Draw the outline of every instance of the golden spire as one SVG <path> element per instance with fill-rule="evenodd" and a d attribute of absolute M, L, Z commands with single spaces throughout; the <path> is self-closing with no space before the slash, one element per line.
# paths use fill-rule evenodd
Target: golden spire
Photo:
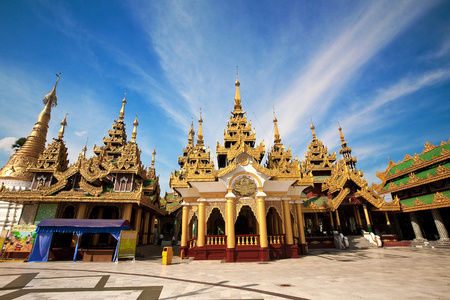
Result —
<path fill-rule="evenodd" d="M 60 124 L 61 124 L 61 128 L 58 135 L 58 140 L 62 140 L 64 136 L 65 128 L 67 125 L 67 123 L 66 118 L 69 113 L 66 113 L 65 117 L 64 118 Z"/>
<path fill-rule="evenodd" d="M 281 141 L 281 140 L 278 128 L 277 121 L 275 114 L 275 109 L 273 105 L 273 110 L 274 118 L 273 116 L 274 128 L 274 132 L 275 132 L 274 136 L 274 140 L 275 144 L 279 144 Z"/>
<path fill-rule="evenodd" d="M 341 145 L 345 143 L 345 138 L 342 132 L 342 129 L 339 123 L 338 123 L 339 125 L 338 130 L 340 131 L 340 135 Z"/>
<path fill-rule="evenodd" d="M 139 125 L 138 120 L 138 114 L 136 114 L 136 117 L 134 122 L 133 123 L 134 127 L 132 133 L 132 137 L 130 141 L 131 142 L 135 143 L 135 141 L 137 133 L 137 126 Z"/>
<path fill-rule="evenodd" d="M 312 134 L 313 140 L 316 139 L 315 129 L 315 125 L 314 127 L 313 122 L 311 118 L 311 124 L 310 129 L 312 130 Z"/>
<path fill-rule="evenodd" d="M 43 102 L 45 106 L 39 115 L 36 123 L 24 144 L 19 150 L 12 155 L 5 166 L 0 171 L 0 177 L 7 179 L 13 179 L 31 181 L 32 175 L 26 171 L 28 165 L 36 162 L 40 154 L 44 151 L 48 129 L 48 125 L 51 117 L 51 108 L 57 105 L 56 88 L 61 74 L 56 74 L 57 78 L 56 82 L 51 92 L 44 97 Z"/>
<path fill-rule="evenodd" d="M 154 168 L 155 160 L 156 150 L 156 146 L 155 146 L 153 151 L 152 154 L 151 168 Z"/>
<path fill-rule="evenodd" d="M 193 128 L 193 118 L 192 116 L 191 127 L 189 131 L 188 144 L 188 146 L 193 147 L 194 147 L 194 138 L 195 132 Z"/>
<path fill-rule="evenodd" d="M 200 108 L 200 116 L 198 121 L 199 123 L 199 130 L 197 140 L 197 147 L 199 146 L 203 146 L 204 144 L 202 128 L 202 122 L 203 124 L 202 115 L 201 106 Z"/>
<path fill-rule="evenodd" d="M 122 101 L 122 107 L 119 114 L 119 119 L 122 120 L 124 119 L 124 112 L 125 104 L 127 103 L 126 100 L 126 94 L 125 92 L 124 99 Z"/>
<path fill-rule="evenodd" d="M 234 110 L 240 110 L 242 109 L 240 96 L 239 89 L 240 83 L 238 79 L 238 67 L 237 65 L 237 70 L 236 74 L 237 78 L 235 84 L 236 87 L 235 98 Z"/>
<path fill-rule="evenodd" d="M 87 139 L 87 140 L 85 145 L 82 150 L 82 154 L 84 158 L 86 157 L 87 145 L 89 138 L 88 136 Z"/>

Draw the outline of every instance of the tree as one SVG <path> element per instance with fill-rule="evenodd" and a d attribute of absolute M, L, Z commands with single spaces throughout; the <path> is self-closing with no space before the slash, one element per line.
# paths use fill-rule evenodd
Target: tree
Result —
<path fill-rule="evenodd" d="M 27 139 L 24 137 L 22 137 L 15 141 L 15 143 L 10 147 L 15 151 L 16 151 L 20 149 L 23 145 Z"/>

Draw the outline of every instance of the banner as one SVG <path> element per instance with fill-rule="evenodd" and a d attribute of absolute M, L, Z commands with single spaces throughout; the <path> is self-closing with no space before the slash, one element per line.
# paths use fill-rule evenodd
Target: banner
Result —
<path fill-rule="evenodd" d="M 119 249 L 118 258 L 134 258 L 135 256 L 137 237 L 137 232 L 135 231 L 128 231 L 122 230 L 121 232 Z"/>
<path fill-rule="evenodd" d="M 37 226 L 33 225 L 14 225 L 11 229 L 5 243 L 5 247 L 4 252 L 31 252 L 35 240 L 36 234 L 36 230 Z"/>

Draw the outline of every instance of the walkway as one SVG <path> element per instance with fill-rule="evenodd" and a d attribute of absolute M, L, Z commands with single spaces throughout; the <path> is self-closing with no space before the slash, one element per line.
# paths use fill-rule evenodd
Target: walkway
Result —
<path fill-rule="evenodd" d="M 198 261 L 174 259 L 172 265 L 162 267 L 160 258 L 155 258 L 154 253 L 159 252 L 160 248 L 148 248 L 149 260 L 139 259 L 134 263 L 130 261 L 122 261 L 118 263 L 58 262 L 36 263 L 0 262 L 0 299 L 62 299 L 66 300 L 113 299 L 286 299 L 447 299 L 450 292 L 450 249 L 431 249 L 406 247 L 343 251 L 333 249 L 312 251 L 312 255 L 295 259 L 272 261 L 265 263 L 223 263 L 219 261 Z"/>

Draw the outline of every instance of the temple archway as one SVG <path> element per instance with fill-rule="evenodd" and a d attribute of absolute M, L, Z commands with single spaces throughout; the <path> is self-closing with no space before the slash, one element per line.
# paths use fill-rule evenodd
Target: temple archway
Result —
<path fill-rule="evenodd" d="M 247 206 L 242 206 L 236 221 L 235 224 L 235 233 L 236 235 L 247 234 L 257 234 L 258 224 L 254 214 L 250 207 L 250 206 L 245 205 Z"/>
<path fill-rule="evenodd" d="M 282 224 L 282 220 L 278 212 L 274 207 L 270 207 L 266 216 L 267 231 L 269 235 L 283 234 Z"/>
<path fill-rule="evenodd" d="M 214 208 L 211 213 L 208 219 L 207 224 L 207 235 L 225 235 L 225 221 L 219 209 L 218 208 Z"/>
<path fill-rule="evenodd" d="M 188 239 L 190 239 L 196 237 L 197 237 L 198 231 L 198 220 L 196 215 L 194 214 L 191 219 L 189 225 L 189 234 Z"/>

